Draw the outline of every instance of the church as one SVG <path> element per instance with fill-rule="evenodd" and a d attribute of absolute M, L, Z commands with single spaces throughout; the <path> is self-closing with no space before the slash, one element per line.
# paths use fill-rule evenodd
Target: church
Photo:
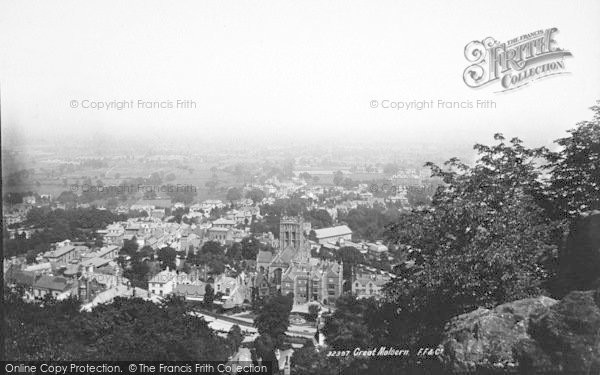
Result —
<path fill-rule="evenodd" d="M 257 256 L 256 268 L 258 274 L 257 278 L 259 290 L 266 291 L 265 285 L 271 290 L 279 290 L 283 296 L 293 292 L 295 305 L 315 301 L 331 306 L 342 293 L 343 281 L 343 263 L 311 257 L 310 245 L 304 233 L 305 223 L 301 217 L 282 217 L 280 222 L 279 245 L 278 251 L 274 254 L 267 251 L 260 251 Z"/>

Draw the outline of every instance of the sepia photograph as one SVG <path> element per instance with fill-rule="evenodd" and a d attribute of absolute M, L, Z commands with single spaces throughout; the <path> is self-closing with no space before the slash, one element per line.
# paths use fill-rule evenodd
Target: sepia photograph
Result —
<path fill-rule="evenodd" d="M 130 0 L 0 0 L 0 122 L 1 136 L 2 278 L 0 374 L 83 374 L 454 375 L 600 375 L 600 1 L 596 0 L 455 0 L 277 0 Z"/>

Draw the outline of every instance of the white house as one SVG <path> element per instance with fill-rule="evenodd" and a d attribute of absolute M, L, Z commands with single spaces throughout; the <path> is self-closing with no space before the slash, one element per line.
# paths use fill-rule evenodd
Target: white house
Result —
<path fill-rule="evenodd" d="M 171 271 L 167 268 L 166 270 L 162 271 L 154 276 L 149 282 L 148 287 L 150 292 L 156 295 L 165 296 L 172 293 L 177 283 L 177 274 L 175 271 Z"/>

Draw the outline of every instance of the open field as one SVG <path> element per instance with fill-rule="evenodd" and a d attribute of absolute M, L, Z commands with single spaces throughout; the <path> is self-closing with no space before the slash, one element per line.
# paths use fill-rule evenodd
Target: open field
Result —
<path fill-rule="evenodd" d="M 151 164 L 131 162 L 120 162 L 105 168 L 87 168 L 59 174 L 55 169 L 44 163 L 40 163 L 33 168 L 34 172 L 18 184 L 12 185 L 5 184 L 3 188 L 5 192 L 18 192 L 33 191 L 39 194 L 49 194 L 55 197 L 66 191 L 80 192 L 86 179 L 90 179 L 95 187 L 100 180 L 104 186 L 118 186 L 122 181 L 137 178 L 147 178 L 153 173 L 159 173 L 162 177 L 162 185 L 170 184 L 188 185 L 195 188 L 197 192 L 197 201 L 208 199 L 223 199 L 228 188 L 232 186 L 241 186 L 244 181 L 226 172 L 218 171 L 214 174 L 219 183 L 215 191 L 210 192 L 205 184 L 213 179 L 212 165 L 204 163 L 191 166 L 191 170 L 178 167 L 167 167 L 163 164 Z M 165 175 L 174 174 L 176 179 L 170 181 L 166 181 Z"/>

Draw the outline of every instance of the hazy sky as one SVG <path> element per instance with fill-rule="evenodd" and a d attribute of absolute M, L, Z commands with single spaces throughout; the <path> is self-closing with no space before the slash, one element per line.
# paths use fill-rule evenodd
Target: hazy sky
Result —
<path fill-rule="evenodd" d="M 200 139 L 290 138 L 402 142 L 431 140 L 453 142 L 489 141 L 494 131 L 520 137 L 531 143 L 546 143 L 565 134 L 564 130 L 592 115 L 588 109 L 600 96 L 600 1 L 352 1 L 126 1 L 0 1 L 0 79 L 3 138 L 28 135 L 103 134 Z M 503 42 L 535 30 L 558 27 L 557 44 L 574 55 L 564 61 L 570 74 L 543 79 L 519 90 L 497 94 L 498 86 L 475 89 L 466 86 L 461 76 L 469 64 L 464 56 L 465 44 L 491 36 Z M 371 101 L 441 100 L 456 101 L 495 100 L 498 108 L 485 110 L 398 110 L 369 107 Z M 175 101 L 194 100 L 198 108 L 98 110 L 81 108 L 83 101 L 154 101 Z M 79 108 L 70 108 L 74 99 Z"/>

